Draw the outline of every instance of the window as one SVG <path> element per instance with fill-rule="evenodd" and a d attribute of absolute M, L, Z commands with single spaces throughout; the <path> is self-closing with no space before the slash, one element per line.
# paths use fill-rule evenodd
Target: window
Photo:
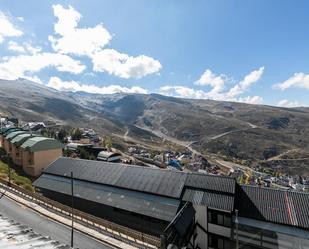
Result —
<path fill-rule="evenodd" d="M 211 248 L 222 249 L 230 249 L 234 248 L 233 246 L 233 242 L 228 239 L 221 237 L 217 235 L 209 234 L 208 242 L 209 244 L 207 245 Z"/>
<path fill-rule="evenodd" d="M 209 210 L 208 213 L 208 223 L 210 223 L 218 225 L 227 227 L 231 227 L 231 216 L 223 212 L 213 211 L 214 210 Z"/>
<path fill-rule="evenodd" d="M 220 225 L 224 225 L 224 215 L 220 214 L 217 214 L 217 224 Z"/>
<path fill-rule="evenodd" d="M 29 153 L 29 160 L 28 161 L 30 165 L 34 164 L 34 154 L 30 152 Z"/>

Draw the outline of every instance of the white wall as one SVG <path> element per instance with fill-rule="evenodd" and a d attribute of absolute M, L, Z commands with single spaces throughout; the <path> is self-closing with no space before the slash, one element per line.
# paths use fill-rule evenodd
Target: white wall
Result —
<path fill-rule="evenodd" d="M 207 232 L 207 207 L 205 206 L 193 205 L 194 209 L 196 210 L 196 214 L 195 216 L 196 222 L 198 222 Z M 197 227 L 196 233 L 197 231 L 196 244 L 202 249 L 207 249 L 208 247 L 207 235 L 201 228 Z"/>

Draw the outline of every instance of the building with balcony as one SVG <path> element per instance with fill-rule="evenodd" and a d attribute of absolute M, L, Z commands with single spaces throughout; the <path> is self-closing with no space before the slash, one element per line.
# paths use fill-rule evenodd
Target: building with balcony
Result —
<path fill-rule="evenodd" d="M 119 224 L 160 237 L 162 242 L 162 248 L 167 248 L 172 245 L 176 248 L 225 249 L 241 248 L 248 249 L 264 249 L 283 248 L 287 249 L 302 248 L 309 248 L 309 194 L 305 193 L 267 188 L 238 185 L 234 178 L 194 173 L 156 169 L 138 166 L 68 158 L 59 158 L 43 171 L 43 173 L 34 183 L 37 190 L 47 197 L 63 203 L 67 205 L 71 205 L 71 172 L 73 172 L 74 198 L 74 207 L 83 211 Z"/>

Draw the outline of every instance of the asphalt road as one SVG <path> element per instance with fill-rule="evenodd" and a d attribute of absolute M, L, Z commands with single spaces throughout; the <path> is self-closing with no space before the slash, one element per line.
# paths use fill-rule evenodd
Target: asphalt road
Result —
<path fill-rule="evenodd" d="M 71 232 L 70 228 L 47 218 L 43 216 L 24 206 L 23 206 L 4 196 L 0 200 L 0 214 L 15 221 L 28 226 L 38 233 L 44 236 L 49 236 L 53 239 L 65 244 L 70 245 Z M 79 232 L 75 231 L 74 234 L 74 248 L 85 249 L 109 249 L 114 247 L 103 244 L 96 240 L 90 237 Z"/>

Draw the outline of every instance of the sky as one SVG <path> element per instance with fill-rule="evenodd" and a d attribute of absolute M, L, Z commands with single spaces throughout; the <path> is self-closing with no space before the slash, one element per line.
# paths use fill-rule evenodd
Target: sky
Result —
<path fill-rule="evenodd" d="M 22 77 L 62 91 L 84 91 L 93 93 L 110 94 L 119 92 L 134 93 L 158 93 L 176 97 L 232 101 L 288 107 L 309 106 L 309 0 L 200 0 L 191 1 L 185 0 L 157 1 L 135 0 L 126 1 L 115 0 L 111 1 L 99 0 L 75 1 L 0 0 L 0 79 L 14 80 Z"/>

